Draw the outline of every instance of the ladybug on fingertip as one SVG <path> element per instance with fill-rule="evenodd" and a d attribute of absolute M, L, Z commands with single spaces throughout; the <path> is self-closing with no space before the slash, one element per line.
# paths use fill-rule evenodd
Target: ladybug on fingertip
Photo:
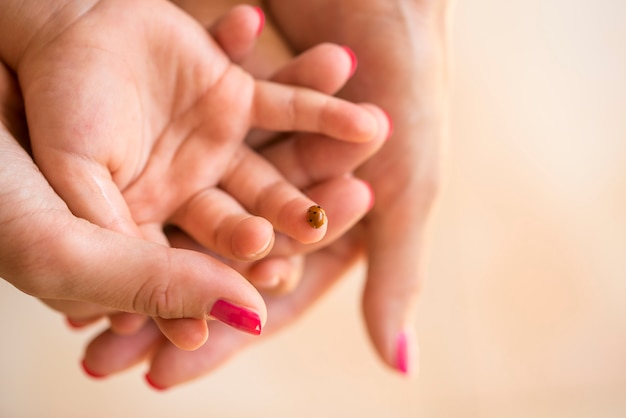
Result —
<path fill-rule="evenodd" d="M 308 208 L 307 214 L 307 221 L 310 226 L 315 229 L 321 228 L 326 222 L 326 214 L 324 210 L 319 205 L 315 205 Z"/>

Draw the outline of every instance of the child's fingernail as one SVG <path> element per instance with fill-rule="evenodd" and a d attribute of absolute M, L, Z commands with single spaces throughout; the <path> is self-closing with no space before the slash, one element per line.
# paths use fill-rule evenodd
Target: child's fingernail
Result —
<path fill-rule="evenodd" d="M 390 115 L 387 111 L 383 110 L 384 113 L 388 121 L 389 128 L 388 129 L 388 133 L 386 137 L 386 139 L 388 139 L 392 136 L 394 128 L 393 123 L 393 121 Z"/>
<path fill-rule="evenodd" d="M 398 371 L 405 375 L 409 375 L 409 353 L 408 340 L 406 332 L 401 332 L 398 336 L 396 343 L 396 367 Z"/>
<path fill-rule="evenodd" d="M 148 385 L 152 387 L 154 389 L 158 391 L 164 391 L 168 389 L 167 387 L 156 384 L 150 377 L 148 373 L 147 372 L 144 376 L 145 379 Z"/>
<path fill-rule="evenodd" d="M 224 300 L 220 299 L 213 306 L 210 313 L 211 316 L 224 323 L 239 330 L 255 335 L 259 335 L 261 332 L 261 322 L 258 314 L 250 310 L 233 304 Z"/>
<path fill-rule="evenodd" d="M 350 77 L 354 74 L 356 70 L 358 65 L 358 61 L 356 55 L 352 49 L 347 46 L 344 45 L 343 48 L 348 54 L 349 55 L 351 60 L 351 64 Z"/>
<path fill-rule="evenodd" d="M 265 15 L 263 11 L 260 7 L 254 7 L 255 10 L 258 14 L 260 19 L 258 28 L 256 34 L 257 38 L 260 35 L 264 27 L 265 23 Z"/>
<path fill-rule="evenodd" d="M 367 210 L 369 212 L 374 207 L 375 201 L 375 194 L 374 190 L 372 186 L 369 182 L 363 181 L 363 182 L 368 188 L 370 192 L 370 199 Z"/>
<path fill-rule="evenodd" d="M 84 372 L 89 376 L 96 379 L 100 379 L 106 377 L 106 375 L 100 374 L 94 372 L 86 365 L 86 361 L 83 359 L 81 362 L 81 366 Z"/>

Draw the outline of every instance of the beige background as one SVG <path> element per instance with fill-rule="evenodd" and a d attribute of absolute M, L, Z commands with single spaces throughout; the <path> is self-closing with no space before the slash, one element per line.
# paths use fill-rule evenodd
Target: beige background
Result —
<path fill-rule="evenodd" d="M 292 329 L 255 347 L 210 377 L 161 395 L 143 385 L 141 368 L 102 382 L 87 379 L 77 366 L 83 343 L 89 336 L 68 331 L 60 317 L 5 283 L 0 283 L 0 417 L 344 417 L 626 417 L 626 111 L 626 2 L 619 0 L 477 0 L 458 2 L 454 35 L 455 88 L 452 106 L 452 140 L 447 182 L 433 227 L 432 261 L 417 324 L 421 342 L 422 371 L 419 380 L 408 382 L 382 369 L 365 337 L 358 310 L 359 277 L 348 279 Z"/>

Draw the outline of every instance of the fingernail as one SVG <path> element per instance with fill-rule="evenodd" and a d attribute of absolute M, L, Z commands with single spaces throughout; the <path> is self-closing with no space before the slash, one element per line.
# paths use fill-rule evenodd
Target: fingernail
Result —
<path fill-rule="evenodd" d="M 392 136 L 394 128 L 393 123 L 393 121 L 389 113 L 383 109 L 383 111 L 388 121 L 389 127 L 388 133 L 386 139 L 388 139 Z"/>
<path fill-rule="evenodd" d="M 254 8 L 257 13 L 258 13 L 259 17 L 260 20 L 258 30 L 257 28 L 256 36 L 258 37 L 261 33 L 264 27 L 265 23 L 265 15 L 263 11 L 260 7 L 255 6 Z"/>
<path fill-rule="evenodd" d="M 409 375 L 409 359 L 408 340 L 406 332 L 401 332 L 398 336 L 396 344 L 396 367 L 398 371 L 405 375 Z"/>
<path fill-rule="evenodd" d="M 84 359 L 81 362 L 81 366 L 84 372 L 89 376 L 96 379 L 101 379 L 107 376 L 105 375 L 96 373 L 89 369 Z"/>
<path fill-rule="evenodd" d="M 350 57 L 351 61 L 351 63 L 350 78 L 354 74 L 356 70 L 358 65 L 358 61 L 356 55 L 352 49 L 345 45 L 341 47 L 347 52 Z"/>
<path fill-rule="evenodd" d="M 158 391 L 164 391 L 168 389 L 167 387 L 156 384 L 150 377 L 148 373 L 147 372 L 144 376 L 145 379 L 148 385 L 152 387 L 154 389 Z"/>
<path fill-rule="evenodd" d="M 370 192 L 370 199 L 367 210 L 368 212 L 374 207 L 375 201 L 375 194 L 374 190 L 372 186 L 369 182 L 361 180 L 363 181 L 363 182 L 368 188 Z"/>
<path fill-rule="evenodd" d="M 70 328 L 75 329 L 80 329 L 84 327 L 86 325 L 78 322 L 76 322 L 69 317 L 66 317 L 66 322 Z"/>
<path fill-rule="evenodd" d="M 224 323 L 239 330 L 255 335 L 259 335 L 261 332 L 261 323 L 258 314 L 252 311 L 233 304 L 224 300 L 220 299 L 213 306 L 210 313 L 211 316 Z"/>

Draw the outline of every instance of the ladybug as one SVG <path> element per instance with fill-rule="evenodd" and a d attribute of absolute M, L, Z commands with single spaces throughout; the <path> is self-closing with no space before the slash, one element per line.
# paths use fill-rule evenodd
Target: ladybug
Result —
<path fill-rule="evenodd" d="M 325 224 L 326 220 L 326 215 L 324 210 L 318 205 L 314 205 L 309 208 L 307 214 L 307 221 L 311 227 L 317 229 L 321 227 Z"/>

